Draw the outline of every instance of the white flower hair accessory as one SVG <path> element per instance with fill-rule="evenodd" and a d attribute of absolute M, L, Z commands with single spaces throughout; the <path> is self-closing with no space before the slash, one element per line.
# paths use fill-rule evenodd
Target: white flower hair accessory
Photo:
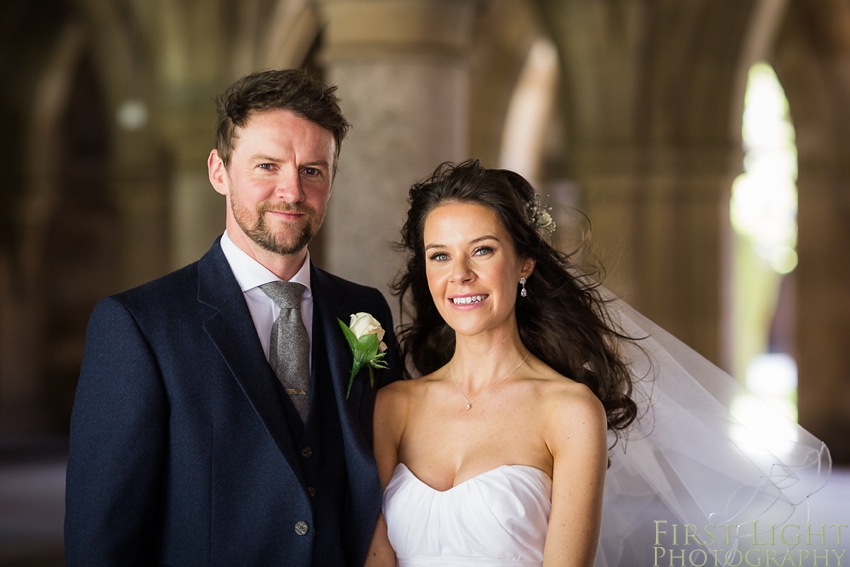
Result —
<path fill-rule="evenodd" d="M 549 235 L 553 234 L 556 228 L 556 224 L 550 213 L 552 207 L 541 201 L 539 194 L 535 193 L 533 199 L 525 204 L 529 220 L 537 229 L 545 232 Z"/>

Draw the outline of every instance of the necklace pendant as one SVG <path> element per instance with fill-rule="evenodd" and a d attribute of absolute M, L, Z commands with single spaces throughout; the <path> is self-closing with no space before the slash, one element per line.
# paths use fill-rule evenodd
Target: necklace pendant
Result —
<path fill-rule="evenodd" d="M 455 386 L 460 394 L 466 402 L 466 409 L 471 411 L 472 403 L 480 399 L 488 392 L 496 386 L 498 385 L 510 376 L 523 365 L 530 355 L 530 350 L 519 364 L 509 373 L 486 389 L 486 390 L 470 401 L 462 391 L 454 375 L 452 365 L 450 361 L 449 367 L 450 375 Z"/>

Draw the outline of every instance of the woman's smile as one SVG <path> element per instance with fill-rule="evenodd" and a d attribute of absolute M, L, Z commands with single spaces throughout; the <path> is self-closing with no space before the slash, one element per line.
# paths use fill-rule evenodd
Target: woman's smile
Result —
<path fill-rule="evenodd" d="M 477 335 L 484 332 L 514 328 L 514 312 L 520 276 L 529 276 L 534 262 L 518 258 L 507 230 L 492 210 L 477 203 L 447 203 L 432 210 L 426 219 L 423 234 L 426 259 L 426 273 L 431 294 L 442 317 L 460 335 Z"/>
<path fill-rule="evenodd" d="M 475 295 L 463 295 L 451 297 L 450 302 L 456 306 L 465 307 L 473 307 L 477 306 L 488 298 L 490 294 L 479 294 Z"/>

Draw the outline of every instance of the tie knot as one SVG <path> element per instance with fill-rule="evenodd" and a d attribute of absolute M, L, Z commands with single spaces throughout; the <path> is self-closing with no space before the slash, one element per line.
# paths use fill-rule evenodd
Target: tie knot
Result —
<path fill-rule="evenodd" d="M 300 309 L 301 305 L 301 299 L 303 292 L 306 288 L 301 284 L 292 282 L 278 281 L 274 281 L 260 286 L 260 289 L 268 296 L 282 309 Z"/>

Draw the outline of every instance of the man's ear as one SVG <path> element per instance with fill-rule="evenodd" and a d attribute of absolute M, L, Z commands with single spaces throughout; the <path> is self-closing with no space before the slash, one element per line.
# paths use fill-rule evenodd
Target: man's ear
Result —
<path fill-rule="evenodd" d="M 529 258 L 524 258 L 520 265 L 520 276 L 527 278 L 533 273 L 536 263 L 535 259 Z"/>
<path fill-rule="evenodd" d="M 216 192 L 226 196 L 229 192 L 229 187 L 227 181 L 227 173 L 225 165 L 218 153 L 217 149 L 213 149 L 208 158 L 208 172 L 209 180 Z"/>

